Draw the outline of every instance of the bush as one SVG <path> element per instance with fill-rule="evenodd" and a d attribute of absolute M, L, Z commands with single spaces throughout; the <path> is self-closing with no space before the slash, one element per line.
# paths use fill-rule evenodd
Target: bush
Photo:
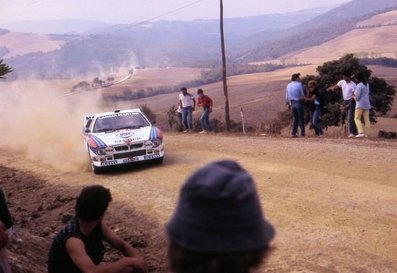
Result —
<path fill-rule="evenodd" d="M 338 60 L 330 61 L 325 63 L 317 68 L 319 76 L 310 75 L 302 79 L 302 83 L 305 84 L 310 79 L 314 79 L 317 81 L 320 91 L 323 96 L 325 102 L 325 106 L 321 117 L 323 126 L 325 129 L 329 126 L 339 126 L 345 124 L 345 115 L 339 106 L 343 100 L 341 92 L 332 92 L 326 91 L 329 87 L 337 83 L 342 77 L 342 73 L 345 71 L 350 71 L 355 74 L 359 73 L 363 73 L 369 77 L 370 93 L 370 101 L 373 108 L 370 114 L 371 122 L 376 122 L 376 115 L 385 115 L 390 111 L 394 98 L 396 92 L 394 87 L 388 84 L 384 79 L 375 77 L 370 77 L 372 71 L 360 62 L 360 59 L 356 58 L 353 54 L 348 54 Z"/>
<path fill-rule="evenodd" d="M 156 121 L 156 116 L 152 110 L 145 104 L 146 105 L 139 105 L 138 107 L 146 116 L 149 120 L 150 122 L 155 123 Z"/>
<path fill-rule="evenodd" d="M 287 109 L 282 112 L 279 113 L 277 117 L 269 123 L 261 123 L 260 126 L 259 130 L 264 133 L 273 135 L 276 134 L 281 134 L 281 132 L 285 127 L 289 126 L 291 122 L 292 116 L 291 110 Z"/>

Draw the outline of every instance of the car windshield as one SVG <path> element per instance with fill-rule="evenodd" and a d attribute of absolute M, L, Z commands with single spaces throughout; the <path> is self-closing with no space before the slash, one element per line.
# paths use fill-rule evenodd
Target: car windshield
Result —
<path fill-rule="evenodd" d="M 137 129 L 148 126 L 150 125 L 148 121 L 144 118 L 142 114 L 138 113 L 116 113 L 114 114 L 108 115 L 101 117 L 97 118 L 93 128 L 93 133 L 105 132 L 109 132 L 114 131 L 125 129 Z"/>

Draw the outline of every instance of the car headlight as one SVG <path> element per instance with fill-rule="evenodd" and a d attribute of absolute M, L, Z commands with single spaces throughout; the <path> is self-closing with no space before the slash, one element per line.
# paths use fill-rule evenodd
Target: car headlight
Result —
<path fill-rule="evenodd" d="M 104 148 L 98 148 L 97 150 L 97 154 L 100 155 L 106 155 L 106 149 Z"/>
<path fill-rule="evenodd" d="M 153 143 L 153 148 L 156 148 L 162 144 L 162 141 L 160 139 L 156 139 L 152 141 Z"/>
<path fill-rule="evenodd" d="M 160 139 L 155 139 L 153 140 L 149 140 L 145 142 L 145 148 L 155 148 L 159 147 L 162 143 L 162 140 Z"/>
<path fill-rule="evenodd" d="M 107 155 L 112 154 L 113 150 L 113 148 L 111 147 L 107 147 L 103 148 L 98 148 L 97 150 L 97 154 L 100 155 Z"/>

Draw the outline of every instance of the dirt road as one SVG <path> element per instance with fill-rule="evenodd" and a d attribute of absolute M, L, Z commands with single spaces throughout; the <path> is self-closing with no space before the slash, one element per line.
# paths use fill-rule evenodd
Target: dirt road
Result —
<path fill-rule="evenodd" d="M 92 175 L 85 165 L 79 169 L 65 173 L 40 161 L 27 160 L 22 154 L 13 155 L 12 151 L 2 148 L 0 158 L 0 185 L 9 193 L 8 200 L 23 242 L 11 245 L 14 272 L 44 272 L 48 244 L 63 220 L 73 213 L 74 197 L 83 185 L 98 183 L 111 188 L 114 199 L 108 219 L 114 229 L 137 246 L 145 257 L 152 272 L 166 272 L 165 253 L 166 241 L 163 234 L 163 227 L 173 211 L 181 184 L 191 172 L 208 162 L 218 159 L 229 158 L 237 160 L 254 176 L 267 219 L 274 224 L 277 230 L 273 254 L 260 272 L 362 272 L 397 272 L 397 167 L 397 141 L 312 138 L 298 139 L 235 135 L 166 133 L 166 157 L 162 165 L 129 168 L 125 170 L 115 170 L 99 176 Z M 23 256 L 35 261 L 36 266 L 30 266 Z M 113 253 L 108 259 L 115 258 Z"/>

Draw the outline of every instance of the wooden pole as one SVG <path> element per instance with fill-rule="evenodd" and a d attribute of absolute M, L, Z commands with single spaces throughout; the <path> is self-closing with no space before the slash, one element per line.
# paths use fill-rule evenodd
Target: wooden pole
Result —
<path fill-rule="evenodd" d="M 226 61 L 225 44 L 224 37 L 223 16 L 223 0 L 220 0 L 220 22 L 221 42 L 222 58 L 223 78 L 223 87 L 225 99 L 225 117 L 226 131 L 230 131 L 230 123 L 229 104 L 228 92 L 227 81 L 227 70 Z"/>

